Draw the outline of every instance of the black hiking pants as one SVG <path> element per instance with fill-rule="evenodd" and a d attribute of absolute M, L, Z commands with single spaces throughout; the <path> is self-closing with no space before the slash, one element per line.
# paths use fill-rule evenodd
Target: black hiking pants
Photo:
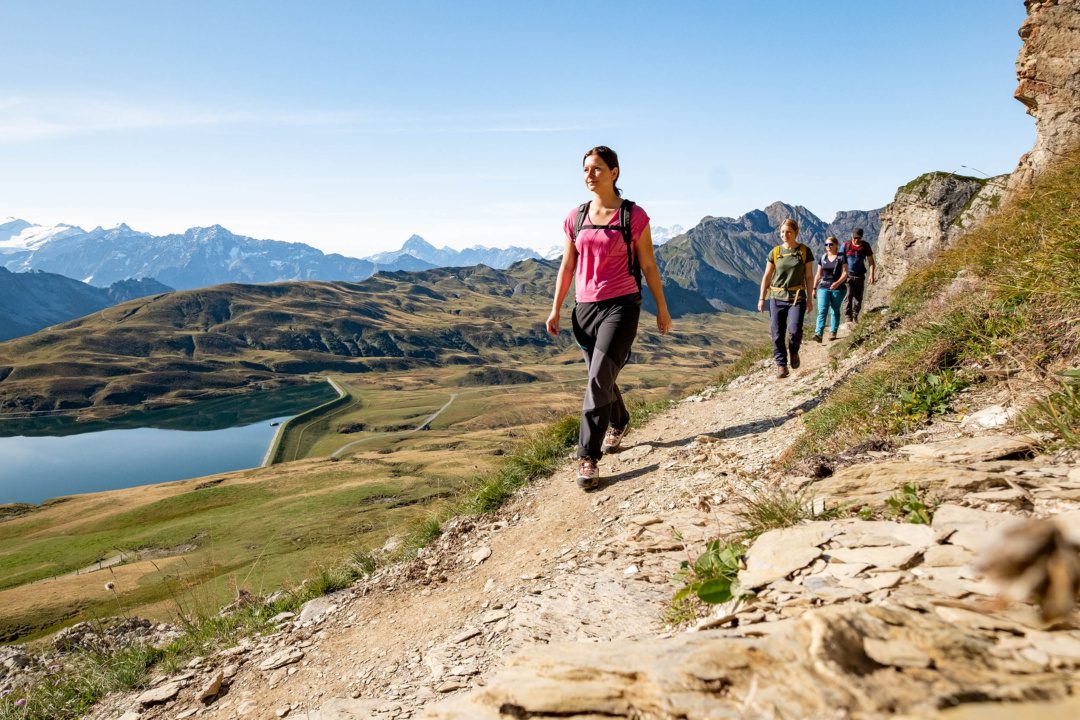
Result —
<path fill-rule="evenodd" d="M 861 311 L 864 291 L 864 277 L 849 275 L 846 282 L 848 291 L 844 304 L 844 314 L 846 319 L 851 322 L 856 322 Z"/>
<path fill-rule="evenodd" d="M 572 314 L 572 327 L 575 340 L 582 350 L 588 370 L 588 382 L 583 403 L 579 434 L 578 457 L 600 460 L 603 437 L 609 427 L 625 428 L 629 421 L 629 415 L 616 382 L 619 372 L 629 359 L 632 344 L 636 336 L 640 313 L 641 294 L 636 293 L 600 301 L 576 304 Z"/>

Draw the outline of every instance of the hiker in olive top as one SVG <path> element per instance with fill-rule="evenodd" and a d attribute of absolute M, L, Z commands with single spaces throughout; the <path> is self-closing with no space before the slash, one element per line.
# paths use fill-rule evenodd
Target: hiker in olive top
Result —
<path fill-rule="evenodd" d="M 845 259 L 837 253 L 838 239 L 830 235 L 825 241 L 825 254 L 820 257 L 814 284 L 816 289 L 818 309 L 815 333 L 812 340 L 821 343 L 826 322 L 830 318 L 830 340 L 836 339 L 840 319 L 840 309 L 846 290 L 844 285 L 847 275 L 847 267 Z"/>
<path fill-rule="evenodd" d="M 640 206 L 622 199 L 615 182 L 620 176 L 618 157 L 612 149 L 602 146 L 587 151 L 583 161 L 585 185 L 593 194 L 592 200 L 572 209 L 564 221 L 566 244 L 557 280 L 552 310 L 546 322 L 548 333 L 558 335 L 561 305 L 573 280 L 577 300 L 572 316 L 573 336 L 583 352 L 588 371 L 588 382 L 582 408 L 577 455 L 579 459 L 578 484 L 585 489 L 597 488 L 600 479 L 597 463 L 605 452 L 617 451 L 631 420 L 616 382 L 618 374 L 629 359 L 631 346 L 636 335 L 641 303 L 641 281 L 643 275 L 657 305 L 657 328 L 664 335 L 672 326 L 654 257 L 648 216 Z"/>
<path fill-rule="evenodd" d="M 771 319 L 771 328 L 777 377 L 782 378 L 788 376 L 788 366 L 796 370 L 800 365 L 799 349 L 801 344 L 803 323 L 806 313 L 813 309 L 813 254 L 807 246 L 797 241 L 799 227 L 796 221 L 789 218 L 782 223 L 780 232 L 783 242 L 769 253 L 761 283 L 758 307 L 759 312 L 763 311 L 768 300 Z"/>
<path fill-rule="evenodd" d="M 847 320 L 851 322 L 857 322 L 861 310 L 864 291 L 864 281 L 869 267 L 869 284 L 873 284 L 875 280 L 875 263 L 872 249 L 869 244 L 863 242 L 863 228 L 856 228 L 853 232 L 851 241 L 843 244 L 840 250 L 840 255 L 846 258 L 848 275 L 847 282 L 848 293 L 844 307 L 844 313 Z"/>

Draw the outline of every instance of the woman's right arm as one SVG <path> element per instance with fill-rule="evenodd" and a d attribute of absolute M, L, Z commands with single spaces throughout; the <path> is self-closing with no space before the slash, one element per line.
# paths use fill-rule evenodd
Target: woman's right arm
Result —
<path fill-rule="evenodd" d="M 842 269 L 840 277 L 829 287 L 832 289 L 836 289 L 842 286 L 845 282 L 848 276 L 848 271 L 846 261 L 844 261 L 842 265 Z"/>
<path fill-rule="evenodd" d="M 770 261 L 766 263 L 765 270 L 762 278 L 759 296 L 758 306 L 757 307 L 759 312 L 765 311 L 765 301 L 767 297 L 771 279 L 774 273 L 775 265 Z"/>
<path fill-rule="evenodd" d="M 577 259 L 577 251 L 573 240 L 567 238 L 562 261 L 558 272 L 552 310 L 546 322 L 547 331 L 553 336 L 558 334 L 561 308 L 574 277 Z"/>

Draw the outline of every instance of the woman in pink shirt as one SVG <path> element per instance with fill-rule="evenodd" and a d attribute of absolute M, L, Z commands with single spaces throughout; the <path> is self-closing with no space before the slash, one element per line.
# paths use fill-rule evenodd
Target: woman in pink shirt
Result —
<path fill-rule="evenodd" d="M 583 162 L 585 184 L 593 196 L 590 201 L 570 211 L 565 220 L 566 246 L 557 279 L 552 311 L 546 322 L 549 334 L 558 334 L 561 308 L 573 280 L 576 290 L 576 304 L 571 318 L 574 337 L 583 352 L 588 371 L 588 383 L 583 404 L 577 454 L 579 459 L 578 484 L 586 490 L 599 486 L 598 461 L 604 453 L 618 450 L 630 419 L 616 382 L 619 372 L 629 359 L 631 346 L 636 335 L 642 298 L 640 282 L 643 275 L 657 304 L 657 328 L 664 335 L 672 326 L 654 256 L 648 216 L 642 208 L 623 199 L 616 185 L 620 172 L 617 154 L 608 147 L 598 146 L 586 152 Z"/>

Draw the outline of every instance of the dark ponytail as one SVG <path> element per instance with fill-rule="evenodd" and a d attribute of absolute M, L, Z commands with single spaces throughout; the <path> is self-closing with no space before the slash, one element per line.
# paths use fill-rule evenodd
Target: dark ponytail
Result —
<path fill-rule="evenodd" d="M 596 146 L 586 152 L 583 157 L 583 166 L 585 160 L 592 155 L 596 155 L 612 170 L 619 169 L 619 164 L 618 157 L 615 151 L 606 146 Z M 617 186 L 613 184 L 613 188 L 616 195 L 620 197 L 622 196 L 621 190 Z"/>

